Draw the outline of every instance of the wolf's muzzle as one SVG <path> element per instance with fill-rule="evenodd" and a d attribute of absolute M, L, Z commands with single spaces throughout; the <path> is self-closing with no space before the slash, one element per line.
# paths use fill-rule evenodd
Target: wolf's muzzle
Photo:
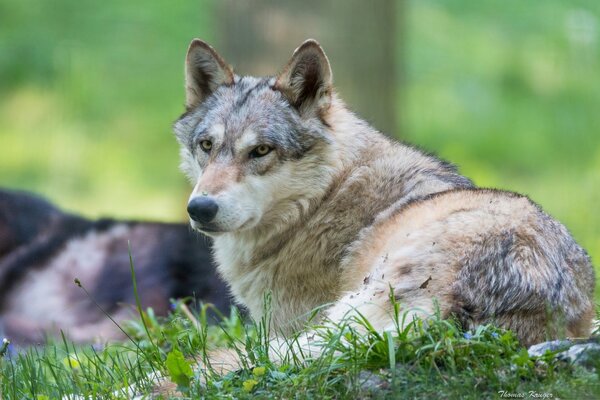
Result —
<path fill-rule="evenodd" d="M 199 223 L 204 224 L 211 222 L 215 217 L 218 211 L 218 204 L 214 200 L 209 197 L 203 197 L 195 197 L 188 202 L 187 210 L 189 215 L 191 219 Z"/>

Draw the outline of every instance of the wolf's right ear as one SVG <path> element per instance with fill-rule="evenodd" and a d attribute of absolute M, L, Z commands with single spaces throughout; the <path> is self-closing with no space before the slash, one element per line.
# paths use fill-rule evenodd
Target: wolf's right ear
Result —
<path fill-rule="evenodd" d="M 283 93 L 294 107 L 304 116 L 314 116 L 327 109 L 331 103 L 332 81 L 332 75 L 330 65 L 326 55 L 317 41 L 310 39 L 304 42 L 295 51 L 290 61 L 277 78 L 274 87 Z"/>
<path fill-rule="evenodd" d="M 216 51 L 210 45 L 199 39 L 194 39 L 189 46 L 186 58 L 185 70 L 186 84 L 186 107 L 188 110 L 197 106 L 219 86 L 223 84 L 230 85 L 234 83 L 234 75 L 232 70 Z"/>

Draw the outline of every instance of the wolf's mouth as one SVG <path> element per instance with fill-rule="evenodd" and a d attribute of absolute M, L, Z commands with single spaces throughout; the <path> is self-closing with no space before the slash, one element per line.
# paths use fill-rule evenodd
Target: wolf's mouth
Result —
<path fill-rule="evenodd" d="M 198 222 L 190 219 L 191 228 L 195 230 L 210 236 L 215 236 L 226 233 L 240 231 L 248 228 L 252 228 L 255 222 L 256 222 L 256 218 L 252 217 L 246 221 L 238 227 L 233 229 L 224 229 L 217 227 L 214 223 L 201 224 Z"/>
<path fill-rule="evenodd" d="M 212 225 L 208 224 L 204 225 L 202 225 L 195 221 L 191 220 L 190 223 L 191 227 L 195 230 L 208 235 L 210 236 L 214 236 L 223 233 L 225 233 L 225 231 L 218 229 Z"/>

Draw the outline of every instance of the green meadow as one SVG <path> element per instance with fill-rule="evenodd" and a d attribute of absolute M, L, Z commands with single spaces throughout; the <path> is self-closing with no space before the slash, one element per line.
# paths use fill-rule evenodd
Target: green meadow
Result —
<path fill-rule="evenodd" d="M 16 2 L 2 0 L 0 8 L 0 185 L 37 191 L 65 208 L 91 216 L 106 215 L 133 218 L 183 220 L 187 185 L 178 169 L 178 150 L 171 134 L 171 124 L 183 110 L 183 55 L 191 37 L 214 38 L 218 27 L 212 2 L 147 2 L 142 5 L 111 0 L 100 3 L 65 0 L 50 2 L 27 0 Z M 503 1 L 470 2 L 455 0 L 442 2 L 426 0 L 407 2 L 398 39 L 398 128 L 393 134 L 456 163 L 476 184 L 519 191 L 527 194 L 565 224 L 596 260 L 600 258 L 600 214 L 596 212 L 600 197 L 600 3 L 591 0 L 577 2 L 553 0 L 541 2 Z M 334 64 L 334 70 L 347 67 Z"/>
<path fill-rule="evenodd" d="M 0 0 L 0 187 L 24 189 L 44 195 L 63 208 L 91 217 L 106 216 L 183 222 L 189 186 L 178 169 L 178 150 L 170 125 L 183 110 L 183 58 L 191 37 L 215 40 L 222 22 L 215 18 L 216 2 L 205 0 L 167 2 Z M 477 184 L 525 193 L 563 223 L 589 252 L 600 276 L 600 4 L 593 0 L 500 1 L 414 0 L 405 2 L 397 36 L 397 131 L 390 134 L 453 162 Z M 165 320 L 149 314 L 125 328 L 134 340 L 104 348 L 73 347 L 66 340 L 17 355 L 0 357 L 0 398 L 45 400 L 81 394 L 90 398 L 129 398 L 122 390 L 132 384 L 148 392 L 154 370 L 170 376 L 189 398 L 399 398 L 437 398 L 498 398 L 498 391 L 553 393 L 555 398 L 600 398 L 599 372 L 567 366 L 551 358 L 531 359 L 509 333 L 487 326 L 467 336 L 449 321 L 416 322 L 392 335 L 371 332 L 364 338 L 345 325 L 323 330 L 321 338 L 328 352 L 309 366 L 292 361 L 274 366 L 266 357 L 265 324 L 246 325 L 233 313 L 219 327 L 202 325 L 179 310 Z M 245 370 L 219 378 L 192 368 L 188 357 L 215 343 L 252 350 Z M 363 383 L 375 372 L 384 391 Z M 208 374 L 208 385 L 200 385 L 200 373 Z M 352 66 L 332 65 L 334 71 Z M 202 312 L 194 317 L 204 323 Z"/>
<path fill-rule="evenodd" d="M 2 0 L 0 8 L 0 186 L 28 189 L 43 194 L 65 208 L 87 215 L 168 220 L 183 220 L 188 186 L 178 169 L 178 149 L 171 133 L 171 124 L 183 110 L 183 56 L 191 37 L 214 39 L 218 28 L 213 2 L 147 2 L 142 5 L 111 0 L 105 2 Z M 463 0 L 439 1 L 407 1 L 399 28 L 397 57 L 400 74 L 397 90 L 398 129 L 391 134 L 450 160 L 479 185 L 514 190 L 528 194 L 554 216 L 563 221 L 595 259 L 600 259 L 600 213 L 596 212 L 600 197 L 600 14 L 600 2 L 551 0 L 542 2 L 502 1 L 467 2 Z M 334 71 L 348 66 L 334 65 Z"/>

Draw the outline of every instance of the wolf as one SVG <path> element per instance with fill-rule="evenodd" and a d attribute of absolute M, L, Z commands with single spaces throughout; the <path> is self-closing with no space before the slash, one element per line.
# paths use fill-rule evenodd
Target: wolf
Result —
<path fill-rule="evenodd" d="M 314 40 L 304 41 L 278 75 L 269 77 L 238 76 L 211 46 L 196 38 L 189 46 L 185 63 L 186 110 L 174 124 L 175 135 L 181 146 L 182 168 L 194 186 L 187 207 L 192 228 L 211 237 L 217 268 L 238 303 L 245 306 L 256 321 L 264 317 L 264 293 L 271 293 L 271 327 L 282 336 L 304 329 L 312 310 L 322 307 L 322 321 L 338 321 L 355 312 L 365 316 L 376 330 L 385 330 L 393 324 L 390 291 L 406 312 L 425 316 L 438 311 L 445 318 L 455 318 L 466 329 L 491 322 L 513 331 L 524 346 L 558 335 L 583 336 L 589 334 L 592 317 L 595 274 L 589 257 L 565 228 L 524 195 L 504 191 L 478 188 L 451 164 L 411 146 L 386 137 L 348 109 L 333 88 L 331 67 L 322 47 Z M 224 370 L 236 369 L 240 365 L 228 355 L 217 352 L 212 361 L 225 365 Z"/>
<path fill-rule="evenodd" d="M 170 310 L 170 298 L 195 297 L 198 301 L 211 302 L 222 312 L 227 312 L 231 304 L 225 285 L 217 275 L 210 255 L 209 242 L 190 230 L 187 223 L 158 223 L 107 219 L 91 220 L 62 211 L 44 199 L 26 192 L 0 189 L 0 336 L 9 338 L 17 346 L 42 342 L 46 335 L 56 335 L 62 329 L 71 340 L 82 343 L 120 339 L 123 333 L 95 306 L 94 300 L 119 323 L 132 318 L 135 301 L 130 266 L 128 245 L 130 241 L 136 276 L 138 291 L 143 307 L 152 307 L 158 315 L 164 315 Z M 90 293 L 90 298 L 73 282 L 76 277 Z"/>

